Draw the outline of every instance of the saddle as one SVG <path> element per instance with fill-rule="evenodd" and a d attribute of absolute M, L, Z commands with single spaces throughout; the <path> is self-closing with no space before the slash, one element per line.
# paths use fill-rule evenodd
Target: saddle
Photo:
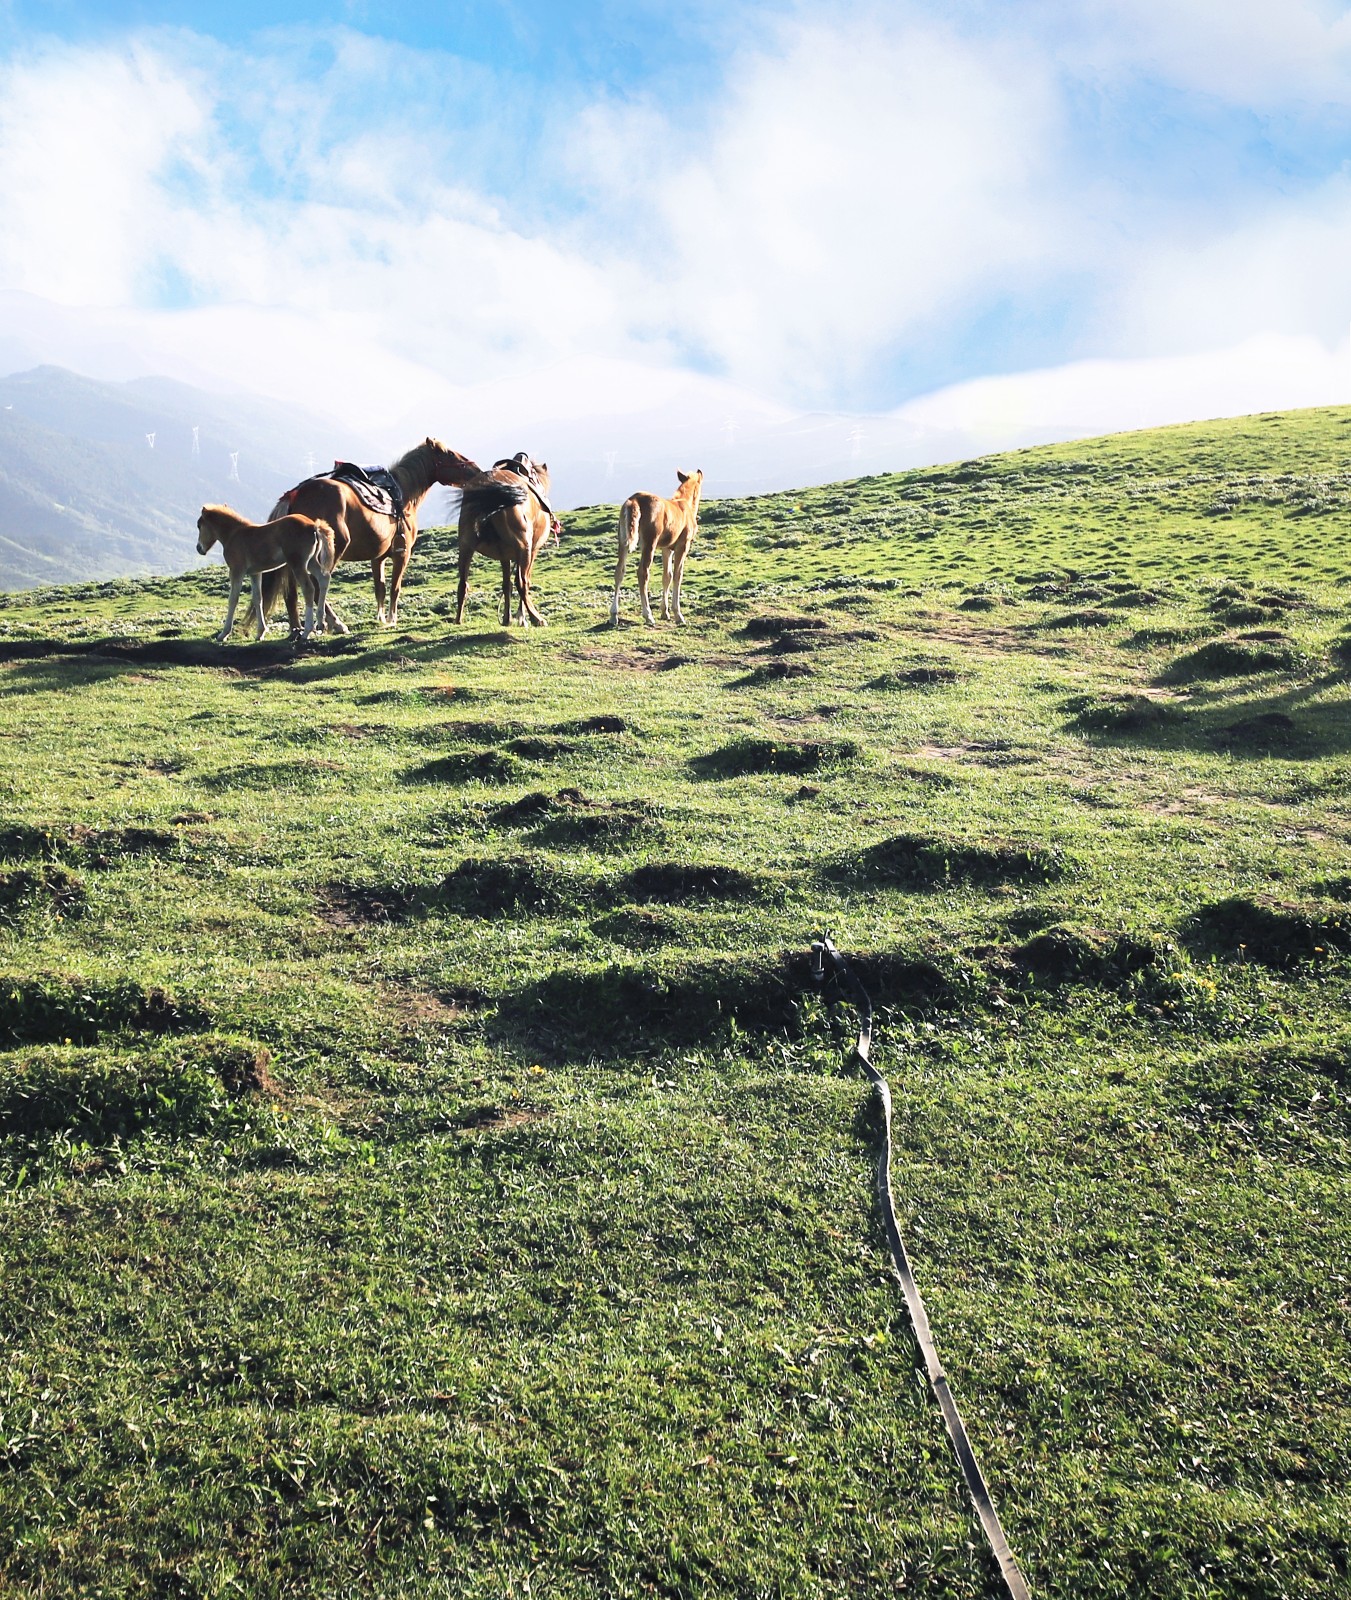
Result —
<path fill-rule="evenodd" d="M 495 461 L 492 471 L 504 471 L 513 473 L 524 479 L 546 513 L 556 522 L 553 512 L 539 481 L 534 463 L 525 451 L 517 452 L 513 457 Z"/>
<path fill-rule="evenodd" d="M 377 514 L 387 516 L 397 522 L 403 522 L 405 497 L 399 482 L 387 468 L 378 467 L 363 468 L 351 462 L 335 461 L 334 468 L 329 472 L 315 475 L 304 483 L 326 479 L 339 481 L 350 487 L 367 509 Z M 286 493 L 282 498 L 290 505 L 303 487 L 304 482 Z"/>

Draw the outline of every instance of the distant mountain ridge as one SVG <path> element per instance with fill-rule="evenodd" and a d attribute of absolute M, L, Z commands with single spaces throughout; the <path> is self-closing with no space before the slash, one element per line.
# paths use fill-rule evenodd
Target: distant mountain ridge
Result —
<path fill-rule="evenodd" d="M 175 573 L 195 564 L 195 522 L 202 503 L 222 500 L 255 519 L 264 516 L 282 490 L 339 456 L 378 459 L 368 441 L 343 434 L 340 426 L 259 397 L 215 395 L 172 380 L 152 377 L 107 384 L 56 367 L 44 366 L 0 379 L 0 589 L 138 574 Z"/>

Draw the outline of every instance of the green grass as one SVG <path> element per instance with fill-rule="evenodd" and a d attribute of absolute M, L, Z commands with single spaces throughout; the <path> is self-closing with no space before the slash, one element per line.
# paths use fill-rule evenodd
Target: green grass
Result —
<path fill-rule="evenodd" d="M 0 1250 L 0 1594 L 20 1596 L 985 1595 L 992 1575 L 921 1374 L 870 1199 L 877 1131 L 847 1056 L 851 1021 L 808 991 L 806 947 L 825 928 L 853 955 L 880 1008 L 876 1053 L 897 1101 L 897 1202 L 942 1353 L 1012 1541 L 1037 1596 L 1309 1597 L 1351 1592 L 1349 1564 L 1351 784 L 1349 409 L 1245 419 L 1022 452 L 958 466 L 707 507 L 687 578 L 687 628 L 607 625 L 614 509 L 575 511 L 536 580 L 548 632 L 497 628 L 494 570 L 479 568 L 468 623 L 453 627 L 453 538 L 424 535 L 394 633 L 373 627 L 368 577 L 343 572 L 334 592 L 355 633 L 303 651 L 208 644 L 225 600 L 221 573 L 0 597 Z"/>

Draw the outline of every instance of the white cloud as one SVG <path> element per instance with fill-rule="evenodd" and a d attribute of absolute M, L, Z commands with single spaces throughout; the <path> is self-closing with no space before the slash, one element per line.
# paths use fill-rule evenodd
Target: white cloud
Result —
<path fill-rule="evenodd" d="M 152 35 L 121 49 L 47 49 L 0 68 L 0 356 L 57 360 L 100 377 L 152 370 L 290 399 L 398 448 L 429 427 L 480 458 L 523 446 L 552 457 L 573 500 L 667 479 L 675 466 L 703 465 L 722 490 L 836 477 L 1053 437 L 1344 397 L 1345 263 L 1351 256 L 1351 185 L 1342 179 L 1260 204 L 1239 227 L 1139 225 L 1131 193 L 1110 174 L 1071 178 L 1074 132 L 1063 79 L 1073 59 L 1087 71 L 1155 72 L 1208 93 L 1274 97 L 1296 82 L 1334 98 L 1346 70 L 1345 20 L 1310 0 L 1293 0 L 1285 29 L 1269 7 L 1195 0 L 1093 0 L 1080 27 L 1059 0 L 1037 15 L 1066 18 L 1062 37 L 963 32 L 912 7 L 839 12 L 829 27 L 801 12 L 724 65 L 723 91 L 694 120 L 680 99 L 600 104 L 546 127 L 549 150 L 501 197 L 467 179 L 475 134 L 435 120 L 391 91 L 433 71 L 404 51 L 333 32 L 318 77 L 297 78 L 297 44 L 242 62 L 187 35 Z M 858 418 L 834 408 L 917 345 L 961 351 L 978 317 L 1002 300 L 1035 305 L 1074 273 L 1099 309 L 1092 347 L 1117 358 L 951 387 L 886 415 Z M 545 204 L 544 172 L 581 201 L 570 221 Z M 156 282 L 191 285 L 197 305 L 156 309 Z M 466 87 L 466 126 L 493 97 L 480 81 Z M 505 109 L 498 127 L 507 146 L 522 136 Z"/>
<path fill-rule="evenodd" d="M 640 254 L 651 275 L 649 323 L 737 379 L 807 398 L 865 377 L 905 337 L 936 328 L 999 285 L 1002 290 L 1047 264 L 1059 217 L 1043 182 L 1053 154 L 1058 114 L 1045 64 L 1008 43 L 984 44 L 909 17 L 862 10 L 828 25 L 795 23 L 730 68 L 721 110 L 694 149 L 675 112 L 647 103 L 596 108 L 585 118 L 576 153 L 616 235 Z"/>
<path fill-rule="evenodd" d="M 1309 110 L 1321 102 L 1351 105 L 1351 13 L 1337 0 L 1068 0 L 1055 0 L 1040 10 L 1052 20 L 1062 56 L 1081 67 L 1145 75 L 1247 107 L 1267 109 L 1292 103 Z"/>

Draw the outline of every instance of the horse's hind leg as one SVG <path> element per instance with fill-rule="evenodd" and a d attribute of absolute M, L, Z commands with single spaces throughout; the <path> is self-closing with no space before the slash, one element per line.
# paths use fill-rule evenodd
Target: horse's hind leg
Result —
<path fill-rule="evenodd" d="M 669 620 L 671 615 L 670 604 L 670 593 L 672 582 L 673 559 L 671 550 L 668 546 L 662 553 L 662 595 L 661 614 L 663 620 Z"/>
<path fill-rule="evenodd" d="M 547 621 L 534 605 L 531 590 L 531 581 L 533 566 L 533 558 L 517 570 L 521 596 L 521 603 L 528 621 L 539 627 L 547 627 Z"/>
<path fill-rule="evenodd" d="M 503 603 L 502 626 L 506 628 L 511 626 L 511 605 L 513 581 L 512 572 L 512 563 L 508 560 L 504 559 L 501 564 L 502 569 Z"/>
<path fill-rule="evenodd" d="M 390 556 L 390 577 L 388 622 L 392 625 L 397 624 L 402 581 L 410 560 L 411 552 L 406 546 L 396 546 Z"/>
<path fill-rule="evenodd" d="M 258 624 L 257 641 L 261 642 L 268 630 L 268 626 L 263 602 L 262 587 L 263 576 L 261 572 L 255 572 L 250 574 L 253 596 L 253 605 L 258 617 Z"/>
<path fill-rule="evenodd" d="M 611 623 L 615 626 L 619 626 L 621 590 L 627 559 L 628 547 L 622 522 L 619 537 L 614 589 L 610 612 Z"/>
<path fill-rule="evenodd" d="M 314 572 L 318 564 L 313 554 L 304 561 L 297 560 L 292 567 L 292 575 L 305 596 L 305 609 L 303 626 L 300 635 L 300 639 L 307 642 L 313 633 L 316 619 L 316 602 L 318 594 L 318 583 Z M 319 614 L 322 618 L 322 609 Z"/>
<path fill-rule="evenodd" d="M 385 558 L 381 557 L 371 562 L 376 604 L 376 622 L 383 625 L 387 622 L 386 603 L 386 589 L 384 575 Z"/>
<path fill-rule="evenodd" d="M 457 600 L 455 619 L 457 625 L 463 621 L 468 586 L 470 566 L 472 561 L 472 549 L 461 545 L 459 552 L 459 566 Z"/>
<path fill-rule="evenodd" d="M 649 625 L 654 624 L 655 620 L 652 613 L 648 592 L 648 585 L 653 556 L 653 549 L 645 544 L 640 557 L 637 581 L 643 618 Z"/>

